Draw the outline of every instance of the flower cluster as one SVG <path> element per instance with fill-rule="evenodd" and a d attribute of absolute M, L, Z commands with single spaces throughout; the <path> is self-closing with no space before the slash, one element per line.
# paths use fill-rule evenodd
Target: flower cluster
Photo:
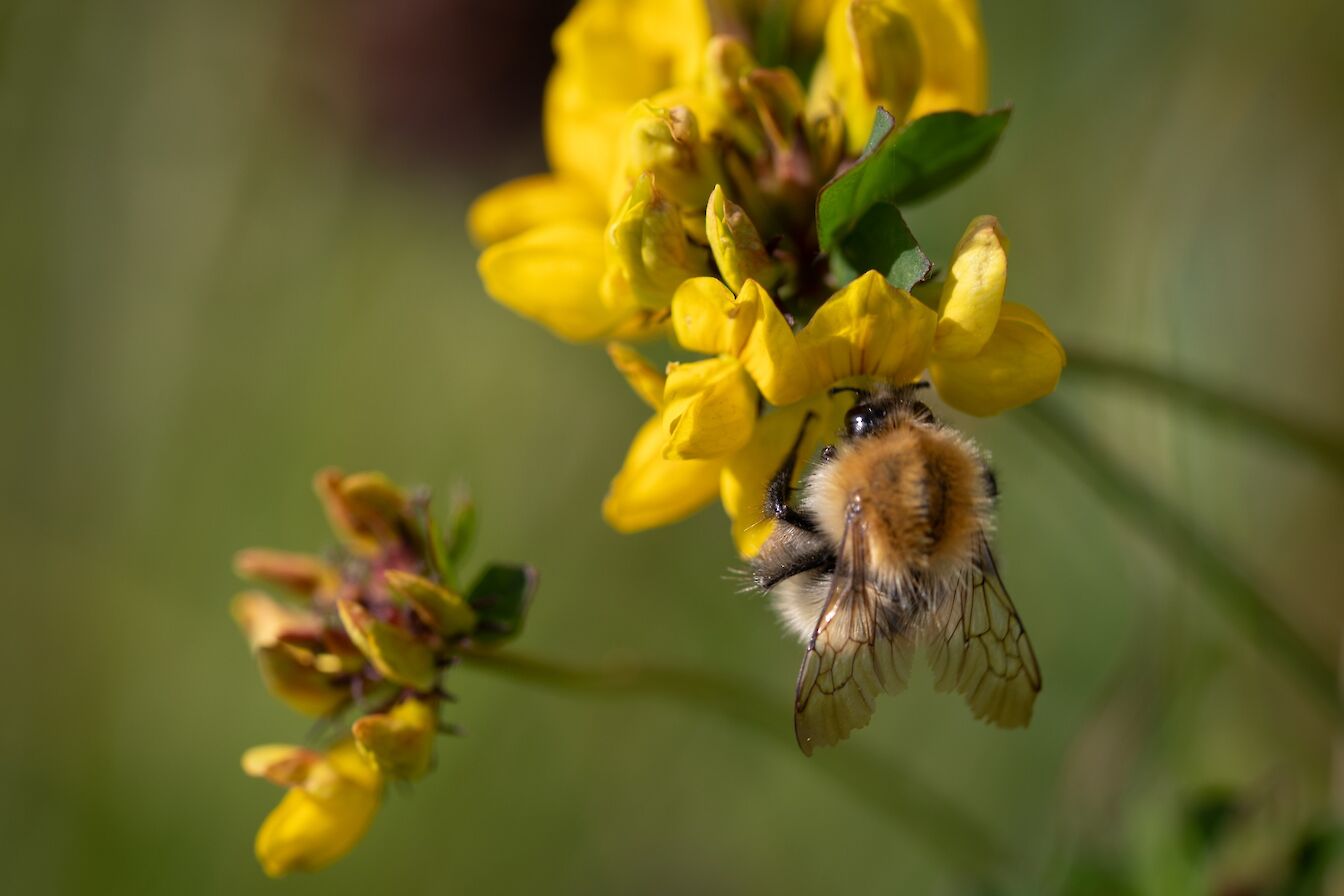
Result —
<path fill-rule="evenodd" d="M 287 794 L 261 825 L 255 845 L 258 860 L 269 876 L 322 868 L 344 855 L 363 836 L 380 802 L 385 781 L 417 779 L 431 768 L 434 735 L 445 729 L 439 719 L 444 673 L 464 651 L 497 645 L 517 633 L 535 586 L 535 574 L 527 567 L 489 565 L 469 588 L 459 588 L 457 573 L 475 523 L 471 503 L 458 501 L 445 537 L 430 514 L 427 493 L 408 494 L 379 473 L 344 474 L 327 469 L 316 476 L 315 487 L 341 545 L 327 557 L 259 549 L 241 551 L 235 561 L 240 576 L 273 585 L 285 598 L 280 601 L 261 591 L 247 591 L 235 597 L 231 611 L 248 640 L 268 690 L 303 715 L 335 721 L 351 710 L 360 714 L 344 735 L 325 751 L 290 745 L 264 745 L 248 750 L 241 761 L 245 772 L 288 788 Z"/>
<path fill-rule="evenodd" d="M 673 522 L 720 496 L 740 552 L 750 556 L 770 533 L 760 495 L 810 411 L 822 418 L 809 434 L 812 451 L 837 425 L 844 403 L 829 390 L 876 380 L 907 383 L 926 373 L 945 402 L 967 413 L 989 416 L 1051 393 L 1065 363 L 1064 351 L 1043 321 L 1023 305 L 1005 301 L 1007 242 L 993 217 L 974 219 L 939 273 L 907 227 L 900 209 L 962 178 L 988 156 L 1007 121 L 1009 111 L 986 112 L 986 61 L 976 0 L 815 0 L 793 4 L 691 0 L 582 0 L 554 38 L 558 58 L 545 95 L 545 136 L 553 171 L 507 183 L 478 199 L 468 224 L 484 249 L 478 266 L 487 291 L 497 300 L 571 341 L 605 341 L 616 366 L 655 413 L 639 431 L 604 503 L 604 516 L 617 530 L 632 531 Z M 679 359 L 660 371 L 627 344 L 660 337 L 671 341 Z"/>

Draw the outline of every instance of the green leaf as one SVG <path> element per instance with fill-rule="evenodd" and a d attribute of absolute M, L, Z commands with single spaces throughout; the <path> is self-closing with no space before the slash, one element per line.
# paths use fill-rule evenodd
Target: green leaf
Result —
<path fill-rule="evenodd" d="M 476 507 L 469 493 L 462 489 L 455 493 L 450 510 L 449 530 L 446 542 L 446 549 L 449 562 L 454 566 L 459 565 L 464 558 L 475 536 L 477 521 Z"/>
<path fill-rule="evenodd" d="M 932 272 L 932 263 L 919 246 L 897 207 L 891 203 L 880 202 L 868 211 L 830 256 L 831 270 L 839 285 L 843 286 L 869 270 L 880 271 L 895 288 L 907 290 L 926 279 Z"/>
<path fill-rule="evenodd" d="M 496 644 L 510 639 L 519 633 L 539 579 L 534 569 L 526 566 L 496 564 L 486 568 L 469 591 L 467 601 L 476 612 L 479 620 L 473 639 L 482 644 Z"/>
<path fill-rule="evenodd" d="M 817 200 L 817 226 L 821 249 L 829 253 L 877 203 L 886 202 L 899 206 L 922 199 L 967 175 L 988 158 L 1007 123 L 1011 110 L 1007 108 L 981 115 L 958 111 L 941 112 L 921 117 L 897 130 L 891 114 L 879 107 L 868 144 L 854 164 L 823 187 Z"/>

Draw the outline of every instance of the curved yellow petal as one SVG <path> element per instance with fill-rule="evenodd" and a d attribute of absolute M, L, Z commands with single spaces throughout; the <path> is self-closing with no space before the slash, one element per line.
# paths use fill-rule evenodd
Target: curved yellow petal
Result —
<path fill-rule="evenodd" d="M 674 295 L 671 306 L 673 328 L 678 342 L 684 349 L 705 354 L 737 355 L 746 345 L 755 322 L 757 306 L 750 303 L 740 303 L 724 283 L 715 277 L 698 277 L 683 282 Z"/>
<path fill-rule="evenodd" d="M 602 506 L 603 518 L 617 531 L 629 533 L 672 523 L 684 518 L 702 507 L 717 495 L 722 460 L 669 460 L 663 457 L 667 436 L 660 416 L 656 415 L 642 425 L 633 440 L 622 467 L 613 480 Z"/>
<path fill-rule="evenodd" d="M 979 352 L 990 339 L 997 323 L 1006 285 L 1007 269 L 1006 244 L 996 218 L 982 215 L 973 220 L 955 248 L 941 296 L 934 350 L 940 357 L 954 360 L 970 358 Z"/>
<path fill-rule="evenodd" d="M 354 600 L 342 599 L 337 602 L 338 613 L 346 633 L 358 649 L 385 678 L 423 692 L 434 688 L 436 671 L 433 654 L 428 646 L 404 629 L 376 618 L 361 604 Z"/>
<path fill-rule="evenodd" d="M 941 111 L 962 110 L 978 113 L 986 108 L 988 88 L 988 63 L 978 0 L 897 0 L 897 4 L 911 21 L 917 34 L 922 56 L 922 76 L 919 90 L 909 111 L 910 119 Z"/>
<path fill-rule="evenodd" d="M 1053 392 L 1066 361 L 1064 350 L 1042 319 L 1026 307 L 1015 303 L 1004 303 L 994 334 L 981 352 L 969 360 L 955 361 L 935 357 L 930 365 L 931 379 L 939 394 L 947 403 L 965 412 L 978 416 L 990 416 L 1034 401 Z"/>
<path fill-rule="evenodd" d="M 476 627 L 478 619 L 477 614 L 462 595 L 424 577 L 402 570 L 391 569 L 383 572 L 384 581 L 390 591 L 409 603 L 422 621 L 443 637 L 450 638 L 472 632 Z"/>
<path fill-rule="evenodd" d="M 669 365 L 662 417 L 670 438 L 663 452 L 668 459 L 688 460 L 721 457 L 736 451 L 750 438 L 757 411 L 757 393 L 740 362 L 728 355 L 696 362 Z"/>
<path fill-rule="evenodd" d="M 777 406 L 788 405 L 800 400 L 813 390 L 811 371 L 791 327 L 766 290 L 753 280 L 747 280 L 738 296 L 737 303 L 739 307 L 752 306 L 755 310 L 749 314 L 755 320 L 749 336 L 739 355 L 741 362 L 767 400 Z"/>
<path fill-rule="evenodd" d="M 732 523 L 732 536 L 739 552 L 744 557 L 754 556 L 773 530 L 774 522 L 764 513 L 764 498 L 767 484 L 783 461 L 802 427 L 804 419 L 809 412 L 817 414 L 809 423 L 800 450 L 794 478 L 795 485 L 802 479 L 810 459 L 826 444 L 834 440 L 850 402 L 846 396 L 828 396 L 823 394 L 761 417 L 755 427 L 751 441 L 724 465 L 721 477 L 722 503 Z"/>
<path fill-rule="evenodd" d="M 487 248 L 478 259 L 478 269 L 486 290 L 491 296 L 514 311 L 547 327 L 562 338 L 573 341 L 585 341 L 603 338 L 627 316 L 626 308 L 608 306 L 601 297 L 601 284 L 605 266 L 603 229 L 599 226 L 566 224 L 532 230 Z"/>
<path fill-rule="evenodd" d="M 607 351 L 614 365 L 637 395 L 654 410 L 661 410 L 667 377 L 634 349 L 622 343 L 613 342 L 608 344 Z"/>
<path fill-rule="evenodd" d="M 869 271 L 843 288 L 826 301 L 797 336 L 799 345 L 813 373 L 815 385 L 819 388 L 851 376 L 871 376 L 898 382 L 913 380 L 926 366 L 937 322 L 937 314 L 903 290 L 898 290 L 876 271 Z"/>
<path fill-rule="evenodd" d="M 468 211 L 468 230 L 472 240 L 479 245 L 485 246 L 516 236 L 534 228 L 556 224 L 575 223 L 601 226 L 606 218 L 603 196 L 582 181 L 552 174 L 540 174 L 515 179 L 492 189 L 475 200 Z"/>
<path fill-rule="evenodd" d="M 851 152 L 858 152 L 866 144 L 878 105 L 888 109 L 898 122 L 904 121 L 919 87 L 922 76 L 922 50 L 915 26 L 898 0 L 846 0 L 834 8 L 825 31 L 826 65 L 819 83 L 827 85 L 844 112 L 848 145 Z"/>
<path fill-rule="evenodd" d="M 265 873 L 273 878 L 295 871 L 315 871 L 328 866 L 349 852 L 367 831 L 381 799 L 381 784 L 377 771 L 359 755 L 352 741 L 344 741 L 331 750 L 325 760 L 335 772 L 330 788 L 319 795 L 304 787 L 293 787 L 262 823 L 255 841 L 255 853 Z"/>
<path fill-rule="evenodd" d="M 727 199 L 721 186 L 716 185 L 711 193 L 706 209 L 706 232 L 712 254 L 722 278 L 732 290 L 740 291 L 747 280 L 768 280 L 773 274 L 775 265 L 765 249 L 755 225 L 741 207 Z"/>

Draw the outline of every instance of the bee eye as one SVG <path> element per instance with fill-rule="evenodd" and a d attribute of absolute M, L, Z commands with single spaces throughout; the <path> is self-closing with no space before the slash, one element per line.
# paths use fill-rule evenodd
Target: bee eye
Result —
<path fill-rule="evenodd" d="M 871 434 L 876 428 L 884 416 L 878 409 L 866 404 L 857 404 L 847 411 L 845 417 L 845 432 L 850 439 L 862 437 Z"/>

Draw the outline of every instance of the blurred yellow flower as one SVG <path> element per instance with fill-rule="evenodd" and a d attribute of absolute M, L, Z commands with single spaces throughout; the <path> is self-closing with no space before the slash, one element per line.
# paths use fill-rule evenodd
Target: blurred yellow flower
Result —
<path fill-rule="evenodd" d="M 408 698 L 384 713 L 369 714 L 357 720 L 351 728 L 360 753 L 384 775 L 390 778 L 405 779 L 418 778 L 427 772 L 431 764 L 433 739 L 439 722 L 432 702 L 414 698 Z"/>
<path fill-rule="evenodd" d="M 246 773 L 290 788 L 281 801 L 262 823 L 255 841 L 256 856 L 267 876 L 279 877 L 294 871 L 314 871 L 328 866 L 349 852 L 367 831 L 380 802 L 383 782 L 376 767 L 362 756 L 352 740 L 342 741 L 325 754 L 299 747 L 275 745 L 254 748 L 243 755 L 242 766 Z"/>

